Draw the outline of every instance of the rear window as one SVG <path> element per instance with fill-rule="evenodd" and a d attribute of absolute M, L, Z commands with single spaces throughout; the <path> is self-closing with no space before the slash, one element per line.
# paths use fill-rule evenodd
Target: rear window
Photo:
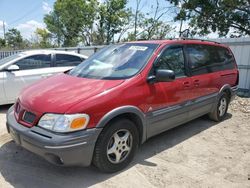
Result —
<path fill-rule="evenodd" d="M 232 69 L 234 68 L 234 59 L 232 54 L 228 49 L 221 47 L 217 46 L 203 45 L 188 45 L 187 48 L 187 52 L 189 56 L 189 65 L 191 69 L 193 75 L 216 72 L 219 71 L 223 70 Z"/>
<path fill-rule="evenodd" d="M 62 54 L 56 54 L 56 66 L 59 67 L 72 66 L 76 66 L 80 64 L 84 59 L 81 59 L 80 57 L 72 55 Z"/>

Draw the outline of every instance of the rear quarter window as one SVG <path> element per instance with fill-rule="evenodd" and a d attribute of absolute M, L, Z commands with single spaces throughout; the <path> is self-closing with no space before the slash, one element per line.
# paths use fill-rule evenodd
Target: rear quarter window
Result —
<path fill-rule="evenodd" d="M 56 60 L 55 62 L 57 67 L 73 66 L 76 66 L 80 64 L 84 59 L 81 58 L 77 56 L 64 54 L 56 54 Z"/>
<path fill-rule="evenodd" d="M 189 58 L 189 66 L 193 75 L 197 75 L 202 74 L 215 72 L 224 70 L 233 69 L 234 67 L 234 59 L 232 53 L 226 48 L 217 46 L 207 45 L 188 45 L 187 47 L 187 51 Z"/>
<path fill-rule="evenodd" d="M 235 61 L 232 53 L 228 49 L 220 47 L 217 47 L 218 59 L 218 63 L 217 61 L 218 65 L 223 69 L 221 70 L 226 69 L 233 69 L 234 67 L 234 61 Z"/>

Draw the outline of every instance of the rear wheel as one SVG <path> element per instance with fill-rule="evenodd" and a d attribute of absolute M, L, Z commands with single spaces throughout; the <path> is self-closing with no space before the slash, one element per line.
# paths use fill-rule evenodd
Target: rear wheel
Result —
<path fill-rule="evenodd" d="M 218 122 L 223 120 L 225 117 L 227 113 L 229 102 L 229 98 L 227 94 L 225 93 L 223 93 L 220 97 L 217 104 L 216 108 L 210 113 L 209 114 L 210 119 L 211 119 Z"/>
<path fill-rule="evenodd" d="M 106 126 L 100 135 L 97 141 L 94 153 L 93 160 L 94 165 L 102 171 L 107 172 L 115 172 L 120 170 L 126 167 L 132 160 L 138 147 L 139 137 L 137 129 L 134 123 L 127 119 L 119 119 Z"/>

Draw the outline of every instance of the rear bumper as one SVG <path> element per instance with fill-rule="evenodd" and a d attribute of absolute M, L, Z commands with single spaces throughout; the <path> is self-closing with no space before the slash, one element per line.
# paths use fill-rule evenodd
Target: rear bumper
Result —
<path fill-rule="evenodd" d="M 56 134 L 43 129 L 36 126 L 29 128 L 25 127 L 17 122 L 14 116 L 13 106 L 11 107 L 7 114 L 7 124 L 6 122 L 7 129 L 13 139 L 17 144 L 30 151 L 39 155 L 47 160 L 52 163 L 57 165 L 72 166 L 87 166 L 91 164 L 95 143 L 102 129 L 101 128 L 95 129 L 90 129 L 71 133 L 63 134 Z"/>

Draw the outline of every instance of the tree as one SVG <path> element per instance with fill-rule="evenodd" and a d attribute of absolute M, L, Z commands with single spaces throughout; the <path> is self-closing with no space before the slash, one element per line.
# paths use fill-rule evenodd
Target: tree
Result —
<path fill-rule="evenodd" d="M 137 33 L 138 19 L 140 12 L 140 5 L 142 0 L 136 0 L 136 5 L 135 14 L 134 18 L 135 16 L 134 23 L 134 37 L 136 40 Z"/>
<path fill-rule="evenodd" d="M 122 31 L 125 24 L 127 23 L 123 21 L 128 18 L 130 13 L 129 9 L 126 8 L 127 0 L 107 0 L 105 1 L 99 5 L 98 17 L 97 30 L 94 34 L 95 38 L 96 37 L 94 42 L 97 44 L 108 44 L 112 42 L 113 41 L 114 43 L 114 35 Z"/>
<path fill-rule="evenodd" d="M 204 1 L 198 0 L 166 0 L 177 6 L 182 2 L 182 7 L 180 11 L 176 17 L 176 20 L 190 20 L 189 24 L 193 29 L 194 34 L 204 35 L 208 34 L 212 32 L 217 32 L 221 36 L 225 36 L 229 33 L 233 33 L 232 36 L 250 35 L 250 0 L 208 0 Z"/>
<path fill-rule="evenodd" d="M 169 33 L 172 29 L 171 26 L 164 21 L 161 20 L 163 16 L 167 14 L 171 7 L 161 7 L 159 1 L 160 0 L 155 0 L 155 3 L 151 6 L 152 10 L 152 11 L 151 15 L 150 13 L 145 14 L 136 11 L 137 16 L 135 16 L 135 19 L 137 19 L 137 26 L 139 27 L 140 31 L 139 33 L 138 30 L 135 26 L 135 29 L 134 34 L 130 33 L 129 36 L 129 40 L 133 40 L 137 39 L 137 38 L 146 40 L 155 39 L 164 39 Z M 136 0 L 140 3 L 142 1 Z"/>
<path fill-rule="evenodd" d="M 64 43 L 63 30 L 63 24 L 60 19 L 59 16 L 58 12 L 59 11 L 55 10 L 49 13 L 50 14 L 45 15 L 44 20 L 45 23 L 47 28 L 51 34 L 52 36 L 56 41 L 58 47 L 61 46 L 62 43 Z"/>
<path fill-rule="evenodd" d="M 6 37 L 6 41 L 8 46 L 15 49 L 19 49 L 23 47 L 23 39 L 21 35 L 20 31 L 16 30 L 18 29 L 12 28 L 14 29 L 9 29 L 5 36 Z"/>
<path fill-rule="evenodd" d="M 38 39 L 39 47 L 44 48 L 48 48 L 52 46 L 50 42 L 51 35 L 50 34 L 47 30 L 48 29 L 38 28 L 37 28 L 35 32 L 35 33 L 38 37 Z"/>
<path fill-rule="evenodd" d="M 83 19 L 83 25 L 81 31 L 81 36 L 83 39 L 85 45 L 88 46 L 92 44 L 93 40 L 93 34 L 94 30 L 93 26 L 97 16 L 98 7 L 98 3 L 97 0 L 90 0 L 89 2 L 84 4 L 83 9 L 84 16 Z"/>
<path fill-rule="evenodd" d="M 0 39 L 0 48 L 1 48 L 5 47 L 6 43 L 5 39 L 1 38 Z"/>
<path fill-rule="evenodd" d="M 122 38 L 128 31 L 130 29 L 134 27 L 133 18 L 132 10 L 130 8 L 129 10 L 128 8 L 127 13 L 122 19 L 121 17 L 123 25 L 121 28 L 120 32 L 118 33 L 118 37 L 116 42 L 119 43 L 122 39 Z"/>
<path fill-rule="evenodd" d="M 86 32 L 85 28 L 92 28 L 96 12 L 95 11 L 95 6 L 93 5 L 98 2 L 95 0 L 58 0 L 54 3 L 54 7 L 53 11 L 48 14 L 44 17 L 44 21 L 48 29 L 57 40 L 58 47 L 62 44 L 65 46 L 76 46 L 79 41 L 80 36 L 85 32 Z"/>
<path fill-rule="evenodd" d="M 142 32 L 139 33 L 139 37 L 137 37 L 144 40 L 157 39 L 162 39 L 166 38 L 169 33 L 172 29 L 170 25 L 167 24 L 162 21 L 158 20 L 154 20 L 154 18 L 145 18 L 141 26 Z"/>

